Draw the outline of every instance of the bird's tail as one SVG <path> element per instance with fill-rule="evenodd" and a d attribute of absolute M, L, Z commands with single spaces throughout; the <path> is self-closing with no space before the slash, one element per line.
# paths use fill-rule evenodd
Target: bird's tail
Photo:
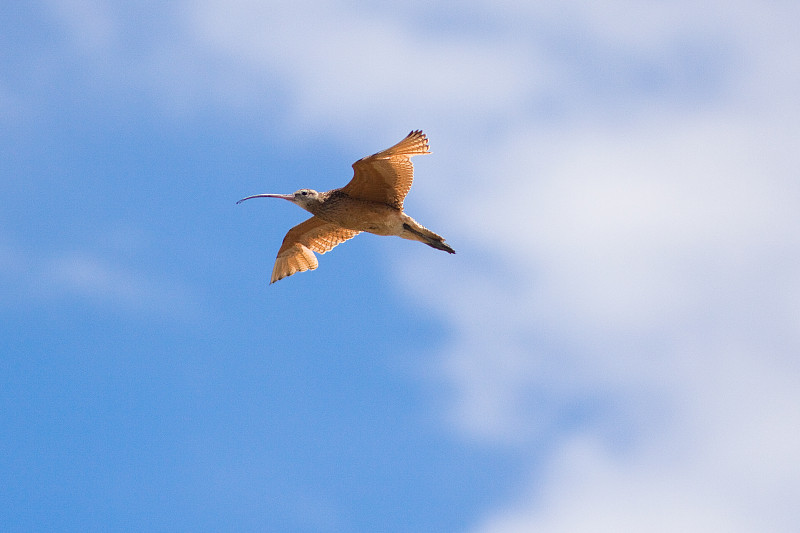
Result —
<path fill-rule="evenodd" d="M 407 222 L 402 225 L 404 229 L 411 234 L 408 238 L 422 242 L 436 249 L 448 252 L 454 255 L 455 251 L 445 242 L 444 238 L 432 231 L 416 223 L 413 226 Z"/>

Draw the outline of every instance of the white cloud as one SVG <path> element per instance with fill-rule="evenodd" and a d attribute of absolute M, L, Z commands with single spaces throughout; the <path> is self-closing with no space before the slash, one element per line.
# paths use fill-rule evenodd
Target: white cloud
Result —
<path fill-rule="evenodd" d="M 652 463 L 644 464 L 625 464 L 603 452 L 602 447 L 586 438 L 576 438 L 560 448 L 546 475 L 549 489 L 543 497 L 530 496 L 533 505 L 522 500 L 505 513 L 488 519 L 475 530 L 490 533 L 507 533 L 536 531 L 557 532 L 591 531 L 596 532 L 641 531 L 665 532 L 684 531 L 753 531 L 754 523 L 738 509 L 728 503 L 731 499 L 722 494 L 713 494 L 703 482 L 698 483 L 697 475 Z"/>
<path fill-rule="evenodd" d="M 468 109 L 471 115 L 469 124 L 492 115 L 507 114 L 524 103 L 538 81 L 546 77 L 546 66 L 528 50 L 510 54 L 500 39 L 477 40 L 466 36 L 444 37 L 418 30 L 407 21 L 362 9 L 355 5 L 306 2 L 267 4 L 250 0 L 239 0 L 234 2 L 205 2 L 197 9 L 187 10 L 187 25 L 200 45 L 236 65 L 235 73 L 220 84 L 220 93 L 235 99 L 247 98 L 252 103 L 272 97 L 262 90 L 277 78 L 288 87 L 285 100 L 289 107 L 287 125 L 302 129 L 312 128 L 339 129 L 344 133 L 366 123 L 372 131 L 385 127 L 387 135 L 397 135 L 397 127 L 407 129 L 408 116 L 419 120 L 430 115 L 454 117 Z M 261 81 L 244 93 L 236 77 Z"/>
<path fill-rule="evenodd" d="M 673 415 L 666 424 L 650 425 L 648 439 L 638 442 L 634 453 L 620 453 L 596 435 L 580 433 L 567 437 L 543 470 L 531 475 L 531 490 L 503 509 L 496 512 L 474 529 L 480 532 L 540 531 L 544 532 L 579 531 L 793 531 L 800 516 L 795 504 L 800 485 L 800 469 L 797 457 L 800 435 L 797 431 L 800 410 L 797 406 L 796 375 L 785 364 L 765 363 L 763 351 L 746 352 L 739 346 L 691 346 L 694 368 L 683 368 L 670 391 L 674 397 Z"/>

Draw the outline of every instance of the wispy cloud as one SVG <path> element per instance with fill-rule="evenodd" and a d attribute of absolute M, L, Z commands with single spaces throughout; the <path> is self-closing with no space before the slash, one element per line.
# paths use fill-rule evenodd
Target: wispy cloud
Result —
<path fill-rule="evenodd" d="M 173 312 L 179 310 L 186 310 L 185 296 L 178 291 L 157 283 L 118 264 L 113 264 L 104 259 L 91 254 L 75 253 L 67 253 L 52 258 L 43 268 L 42 277 L 45 286 L 59 289 L 63 294 L 75 296 L 110 304 L 132 310 L 154 310 L 160 312 Z"/>
<path fill-rule="evenodd" d="M 21 306 L 32 301 L 49 303 L 75 299 L 84 300 L 97 306 L 139 314 L 178 317 L 195 317 L 197 312 L 189 292 L 184 288 L 155 279 L 149 274 L 141 272 L 109 254 L 96 251 L 56 251 L 44 254 L 7 242 L 0 246 L 0 282 L 7 290 L 4 305 Z"/>
<path fill-rule="evenodd" d="M 252 103 L 266 99 L 264 89 L 279 80 L 283 91 L 280 95 L 288 109 L 283 127 L 339 129 L 345 135 L 357 125 L 367 123 L 371 129 L 386 128 L 386 134 L 408 127 L 400 117 L 446 116 L 455 118 L 466 109 L 471 109 L 472 122 L 497 114 L 508 114 L 527 99 L 537 80 L 544 79 L 546 66 L 528 52 L 508 54 L 508 48 L 496 37 L 483 40 L 467 35 L 443 37 L 433 32 L 420 31 L 408 19 L 387 17 L 384 12 L 375 12 L 354 6 L 312 2 L 272 5 L 246 0 L 231 2 L 205 2 L 200 8 L 188 10 L 187 25 L 199 45 L 237 66 L 235 76 L 247 76 L 253 84 L 247 92 Z M 236 88 L 242 85 L 232 76 L 219 85 L 220 94 L 229 94 L 237 100 L 247 96 Z"/>
<path fill-rule="evenodd" d="M 56 19 L 60 22 L 73 46 L 84 53 L 107 53 L 116 43 L 120 29 L 119 24 L 114 15 L 114 11 L 110 3 L 104 0 L 83 0 L 65 1 L 53 0 L 46 3 Z"/>

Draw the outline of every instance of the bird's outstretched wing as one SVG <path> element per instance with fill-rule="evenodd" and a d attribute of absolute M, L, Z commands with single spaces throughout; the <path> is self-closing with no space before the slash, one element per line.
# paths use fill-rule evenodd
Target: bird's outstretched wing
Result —
<path fill-rule="evenodd" d="M 314 216 L 289 230 L 278 252 L 270 283 L 274 282 L 298 272 L 316 269 L 319 264 L 314 252 L 323 254 L 343 242 L 357 235 L 359 231 L 346 229 Z"/>
<path fill-rule="evenodd" d="M 415 130 L 401 141 L 392 147 L 368 157 L 363 158 L 353 164 L 354 174 L 353 179 L 341 190 L 354 198 L 383 203 L 402 210 L 404 199 L 413 183 L 413 166 L 410 160 L 411 156 L 430 153 L 428 149 L 428 141 L 424 133 L 420 130 Z"/>

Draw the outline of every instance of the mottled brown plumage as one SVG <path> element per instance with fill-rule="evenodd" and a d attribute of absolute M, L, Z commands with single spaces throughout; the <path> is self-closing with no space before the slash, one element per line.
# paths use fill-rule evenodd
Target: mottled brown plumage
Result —
<path fill-rule="evenodd" d="M 246 197 L 238 202 L 257 197 L 274 197 L 290 201 L 315 215 L 288 231 L 279 250 L 270 283 L 299 272 L 316 269 L 318 262 L 314 252 L 322 254 L 363 231 L 381 235 L 394 235 L 411 240 L 416 240 L 449 253 L 455 253 L 442 237 L 424 227 L 403 212 L 403 202 L 413 182 L 413 166 L 409 157 L 429 153 L 427 137 L 419 130 L 415 130 L 394 146 L 353 163 L 354 175 L 350 182 L 342 188 L 320 193 L 310 189 L 301 189 L 291 195 L 262 194 Z"/>

